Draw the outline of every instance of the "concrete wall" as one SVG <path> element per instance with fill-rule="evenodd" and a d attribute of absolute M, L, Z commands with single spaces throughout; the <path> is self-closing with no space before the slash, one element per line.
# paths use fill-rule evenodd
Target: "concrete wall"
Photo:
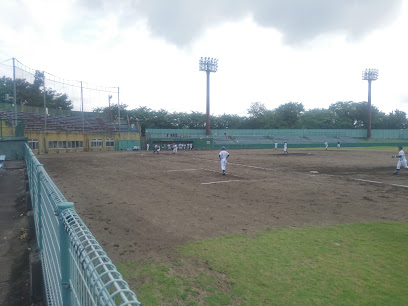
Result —
<path fill-rule="evenodd" d="M 0 155 L 4 155 L 6 156 L 6 160 L 20 160 L 24 159 L 25 150 L 24 146 L 27 141 L 27 138 L 22 137 L 20 138 L 12 138 L 0 139 Z"/>

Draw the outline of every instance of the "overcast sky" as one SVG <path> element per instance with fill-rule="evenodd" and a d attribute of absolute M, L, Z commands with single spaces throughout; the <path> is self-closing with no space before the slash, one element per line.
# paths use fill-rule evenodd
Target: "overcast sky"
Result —
<path fill-rule="evenodd" d="M 302 102 L 306 109 L 325 108 L 338 101 L 367 101 L 368 84 L 360 77 L 365 68 L 379 68 L 379 79 L 372 84 L 372 104 L 387 113 L 398 108 L 408 113 L 408 0 L 205 0 L 126 0 L 122 1 L 88 0 L 16 0 L 12 1 L 0 0 L 0 61 L 14 57 L 28 67 L 44 71 L 68 80 L 80 80 L 94 84 L 120 87 L 120 101 L 130 109 L 145 106 L 155 110 L 164 109 L 170 112 L 206 112 L 206 73 L 198 70 L 199 57 L 213 57 L 219 59 L 219 70 L 210 76 L 211 115 L 232 114 L 245 115 L 252 102 L 262 102 L 269 110 L 288 102 Z M 86 109 L 107 105 L 107 94 L 101 93 L 86 104 Z"/>

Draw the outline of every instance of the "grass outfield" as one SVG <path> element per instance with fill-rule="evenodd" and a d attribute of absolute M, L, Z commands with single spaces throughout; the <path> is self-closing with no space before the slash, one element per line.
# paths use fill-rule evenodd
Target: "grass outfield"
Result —
<path fill-rule="evenodd" d="M 380 146 L 362 147 L 349 147 L 345 146 L 340 148 L 341 149 L 336 149 L 338 148 L 333 146 L 331 147 L 329 146 L 328 150 L 367 150 L 386 151 L 393 151 L 398 152 L 398 150 L 397 146 Z M 290 150 L 325 150 L 324 146 L 317 148 L 294 148 Z"/>
<path fill-rule="evenodd" d="M 139 285 L 134 289 L 143 305 L 312 305 L 347 305 L 354 304 L 377 305 L 404 305 L 408 300 L 408 223 L 385 223 L 355 223 L 324 227 L 288 228 L 273 228 L 252 238 L 242 235 L 234 235 L 192 243 L 178 249 L 180 260 L 171 264 L 150 263 L 144 265 L 122 264 L 117 267 L 126 279 L 133 279 Z"/>

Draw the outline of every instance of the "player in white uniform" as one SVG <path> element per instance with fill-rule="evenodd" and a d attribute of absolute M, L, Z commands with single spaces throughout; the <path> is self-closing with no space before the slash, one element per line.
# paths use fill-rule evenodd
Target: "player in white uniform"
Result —
<path fill-rule="evenodd" d="M 403 147 L 399 146 L 398 148 L 399 152 L 399 155 L 395 156 L 392 156 L 392 158 L 399 158 L 399 160 L 397 164 L 395 175 L 398 175 L 399 172 L 401 167 L 402 166 L 407 169 L 408 169 L 407 162 L 404 151 L 403 152 Z"/>
<path fill-rule="evenodd" d="M 224 148 L 223 146 L 219 154 L 220 162 L 221 163 L 222 175 L 225 176 L 226 167 L 228 156 L 229 158 L 229 153 L 225 150 L 225 146 Z"/>
<path fill-rule="evenodd" d="M 287 142 L 284 142 L 284 153 L 287 154 L 288 154 L 287 146 Z"/>
<path fill-rule="evenodd" d="M 328 142 L 326 140 L 325 145 L 325 149 L 328 150 Z"/>
<path fill-rule="evenodd" d="M 274 145 L 275 145 L 275 149 L 276 151 L 278 147 L 278 143 L 276 141 Z"/>
<path fill-rule="evenodd" d="M 339 140 L 337 143 L 337 149 L 340 149 L 341 143 Z"/>

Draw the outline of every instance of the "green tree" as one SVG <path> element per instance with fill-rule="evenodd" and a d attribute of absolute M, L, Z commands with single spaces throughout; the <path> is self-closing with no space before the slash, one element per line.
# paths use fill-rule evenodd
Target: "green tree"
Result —
<path fill-rule="evenodd" d="M 44 88 L 43 83 L 43 73 L 36 71 L 34 77 L 34 82 L 30 83 L 23 79 L 16 79 L 16 92 L 17 96 L 16 99 L 17 104 L 24 105 L 26 104 L 30 106 L 39 107 L 44 107 L 44 91 L 45 89 L 45 101 L 48 108 L 68 110 L 73 108 L 72 103 L 67 94 L 59 93 L 49 88 Z M 0 92 L 3 96 L 7 94 L 12 97 L 14 93 L 14 86 L 13 79 L 3 76 L 0 80 Z"/>
<path fill-rule="evenodd" d="M 274 115 L 276 123 L 278 126 L 278 128 L 287 129 L 298 128 L 302 127 L 301 124 L 301 120 L 304 113 L 304 107 L 302 103 L 294 102 L 290 102 L 280 106 L 274 110 Z"/>
<path fill-rule="evenodd" d="M 333 119 L 332 117 L 333 115 L 331 111 L 327 109 L 312 109 L 310 110 L 305 112 L 303 116 L 302 115 L 301 124 L 302 128 L 315 129 L 328 129 L 333 128 Z"/>
<path fill-rule="evenodd" d="M 391 112 L 385 119 L 385 128 L 392 129 L 404 129 L 408 128 L 408 123 L 407 114 L 403 111 L 401 111 L 397 109 L 397 110 Z"/>

